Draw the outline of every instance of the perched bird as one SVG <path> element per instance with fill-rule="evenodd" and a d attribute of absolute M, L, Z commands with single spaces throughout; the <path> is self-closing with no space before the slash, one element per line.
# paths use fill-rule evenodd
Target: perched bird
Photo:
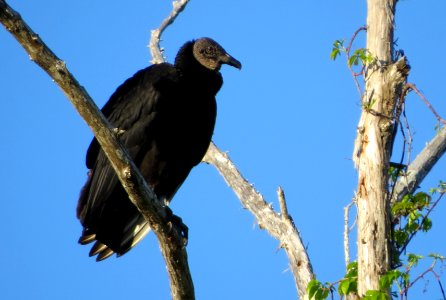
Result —
<path fill-rule="evenodd" d="M 214 128 L 216 116 L 216 104 L 215 97 L 223 82 L 219 69 L 223 63 L 241 69 L 241 63 L 231 56 L 216 42 L 208 37 L 187 42 L 183 45 L 176 56 L 174 65 L 167 63 L 153 65 L 138 72 L 119 86 L 102 109 L 103 113 L 118 131 L 120 140 L 125 146 L 147 182 L 159 199 L 168 204 L 193 167 L 201 161 L 209 146 Z M 80 194 L 76 213 L 84 229 L 78 243 L 85 244 L 96 241 L 90 252 L 90 256 L 97 255 L 96 261 L 103 260 L 115 253 L 119 256 L 124 254 L 137 244 L 149 231 L 149 227 L 144 218 L 130 201 L 109 162 L 96 139 L 92 140 L 86 155 L 86 167 L 90 169 L 88 179 Z"/>

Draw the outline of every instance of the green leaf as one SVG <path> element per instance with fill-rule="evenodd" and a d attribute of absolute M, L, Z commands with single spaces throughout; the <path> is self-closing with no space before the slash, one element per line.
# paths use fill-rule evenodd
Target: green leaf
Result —
<path fill-rule="evenodd" d="M 348 61 L 348 66 L 351 67 L 352 65 L 356 65 L 355 66 L 359 64 L 359 61 L 358 56 L 354 55 L 350 57 Z"/>
<path fill-rule="evenodd" d="M 403 285 L 406 289 L 409 286 L 410 282 L 410 277 L 409 273 L 402 273 L 401 277 L 403 282 Z"/>
<path fill-rule="evenodd" d="M 356 293 L 357 291 L 357 279 L 355 278 L 348 278 L 341 281 L 338 287 L 338 291 L 340 295 L 346 295 L 350 293 Z"/>
<path fill-rule="evenodd" d="M 394 239 L 398 247 L 405 245 L 409 237 L 409 234 L 404 230 L 395 230 L 394 233 Z"/>
<path fill-rule="evenodd" d="M 410 202 L 404 201 L 404 198 L 403 201 L 395 203 L 392 207 L 392 213 L 394 216 L 395 217 L 403 216 L 407 216 L 409 213 L 413 208 L 413 204 Z"/>
<path fill-rule="evenodd" d="M 445 257 L 439 254 L 435 253 L 430 253 L 428 256 L 433 258 L 436 259 L 440 260 L 442 263 L 445 259 Z"/>
<path fill-rule="evenodd" d="M 325 288 L 322 288 L 318 290 L 315 295 L 315 299 L 318 300 L 323 300 L 327 298 L 329 294 L 329 290 Z"/>
<path fill-rule="evenodd" d="M 363 48 L 361 48 L 356 50 L 355 50 L 348 60 L 348 66 L 350 67 L 353 65 L 357 66 L 360 62 L 363 65 L 369 64 L 373 62 L 373 57 L 369 54 L 367 50 Z"/>
<path fill-rule="evenodd" d="M 402 272 L 398 270 L 390 270 L 392 271 L 388 271 L 386 275 L 381 276 L 379 283 L 380 289 L 383 290 L 388 290 L 392 285 L 394 281 L 395 281 L 401 276 Z"/>
<path fill-rule="evenodd" d="M 357 277 L 358 273 L 358 265 L 357 261 L 356 261 L 349 263 L 347 267 L 347 274 L 345 276 L 346 278 Z"/>
<path fill-rule="evenodd" d="M 337 56 L 341 55 L 340 54 L 340 50 L 335 48 L 333 48 L 331 53 L 330 54 L 330 59 L 335 60 L 336 60 Z"/>
<path fill-rule="evenodd" d="M 350 283 L 350 281 L 348 280 L 342 280 L 339 285 L 338 287 L 338 291 L 340 295 L 344 295 L 348 294 Z"/>
<path fill-rule="evenodd" d="M 431 198 L 427 193 L 423 192 L 418 192 L 420 193 L 415 194 L 413 198 L 414 203 L 417 208 L 417 209 L 421 210 L 426 207 L 430 204 Z"/>
<path fill-rule="evenodd" d="M 422 228 L 421 226 L 422 231 L 426 232 L 430 230 L 432 227 L 432 223 L 431 219 L 427 218 L 425 218 L 422 224 Z"/>
<path fill-rule="evenodd" d="M 408 254 L 407 257 L 407 259 L 409 267 L 415 266 L 417 265 L 419 260 L 423 258 L 423 256 L 414 254 Z"/>
<path fill-rule="evenodd" d="M 384 292 L 375 290 L 370 290 L 366 292 L 366 295 L 361 299 L 372 300 L 390 300 L 390 298 L 388 294 Z"/>
<path fill-rule="evenodd" d="M 310 281 L 307 287 L 307 292 L 309 296 L 310 299 L 312 299 L 315 294 L 316 293 L 319 288 L 320 290 L 321 284 L 318 280 L 314 279 Z"/>
<path fill-rule="evenodd" d="M 342 52 L 340 51 L 345 52 L 345 50 L 343 46 L 344 41 L 342 40 L 337 40 L 333 43 L 333 46 L 332 50 L 330 54 L 330 58 L 333 60 L 336 60 L 337 56 L 339 56 L 341 53 Z"/>

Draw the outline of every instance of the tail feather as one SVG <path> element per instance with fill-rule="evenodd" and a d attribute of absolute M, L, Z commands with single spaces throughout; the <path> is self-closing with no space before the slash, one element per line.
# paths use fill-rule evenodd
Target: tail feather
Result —
<path fill-rule="evenodd" d="M 97 260 L 98 262 L 103 260 L 111 256 L 112 254 L 113 256 L 114 251 L 107 247 L 106 249 L 105 249 L 101 252 L 99 254 L 96 258 L 96 262 Z"/>
<path fill-rule="evenodd" d="M 96 261 L 101 261 L 116 253 L 118 258 L 119 257 L 125 254 L 137 244 L 149 233 L 151 229 L 148 223 L 145 221 L 142 223 L 136 224 L 133 226 L 129 226 L 126 237 L 121 244 L 121 249 L 117 249 L 113 250 L 107 244 L 100 241 L 96 239 L 96 235 L 88 232 L 84 230 L 78 242 L 83 245 L 85 245 L 96 241 L 92 247 L 89 253 L 90 257 L 97 255 Z"/>
<path fill-rule="evenodd" d="M 108 248 L 107 246 L 102 243 L 98 241 L 96 241 L 96 242 L 92 248 L 91 249 L 89 253 L 90 258 L 91 257 L 94 256 Z"/>
<path fill-rule="evenodd" d="M 124 248 L 124 250 L 117 253 L 117 257 L 119 257 L 125 254 L 137 244 L 149 233 L 151 229 L 148 223 L 144 221 L 144 223 L 135 227 L 133 233 L 129 234 L 128 235 L 127 237 L 122 243 L 123 246 L 127 244 L 127 247 Z"/>
<path fill-rule="evenodd" d="M 84 231 L 82 235 L 77 242 L 82 245 L 85 245 L 90 243 L 94 241 L 96 237 L 96 234 L 88 234 L 86 235 Z"/>

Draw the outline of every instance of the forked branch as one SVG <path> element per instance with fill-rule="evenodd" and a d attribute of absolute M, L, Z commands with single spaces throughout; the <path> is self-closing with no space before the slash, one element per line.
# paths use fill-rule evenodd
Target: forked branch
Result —
<path fill-rule="evenodd" d="M 271 206 L 266 202 L 261 194 L 256 191 L 253 187 L 239 172 L 228 156 L 211 143 L 211 144 L 203 160 L 208 163 L 214 165 L 240 200 L 243 206 L 249 210 L 255 217 L 258 223 L 260 228 L 264 229 L 280 242 L 280 246 L 286 251 L 293 274 L 300 299 L 309 299 L 306 290 L 308 284 L 314 277 L 311 264 L 307 253 L 299 233 L 287 211 L 285 197 L 280 187 L 278 193 L 281 209 L 281 214 L 274 211 Z"/>
<path fill-rule="evenodd" d="M 431 140 L 426 145 L 422 151 L 417 155 L 415 159 L 408 167 L 406 171 L 399 179 L 395 185 L 391 200 L 392 202 L 401 201 L 406 195 L 414 192 L 434 166 L 446 151 L 446 128 L 444 125 Z M 445 122 L 428 101 L 413 84 L 406 84 L 406 87 L 413 90 L 423 101 L 441 124 L 445 124 Z"/>
<path fill-rule="evenodd" d="M 216 147 L 212 142 L 203 160 L 204 161 L 214 165 L 239 198 L 243 206 L 247 208 L 256 218 L 261 228 L 266 230 L 279 241 L 281 246 L 287 253 L 300 299 L 307 299 L 306 287 L 314 276 L 309 258 L 300 236 L 287 210 L 285 198 L 283 190 L 279 187 L 278 195 L 281 211 L 281 215 L 275 212 L 263 199 L 262 195 L 255 191 L 251 184 L 245 180 L 235 166 L 223 152 Z M 183 10 L 189 0 L 178 0 L 173 2 L 173 9 L 169 16 L 163 21 L 160 28 L 152 31 L 150 42 L 149 44 L 152 57 L 152 62 L 157 63 L 164 62 L 160 45 L 159 46 L 161 35 L 167 25 L 172 24 L 179 12 Z"/>

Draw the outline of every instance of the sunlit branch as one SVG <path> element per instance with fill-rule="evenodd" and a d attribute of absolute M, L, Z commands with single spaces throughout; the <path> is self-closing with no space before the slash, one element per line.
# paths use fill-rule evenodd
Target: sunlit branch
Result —
<path fill-rule="evenodd" d="M 147 185 L 139 171 L 133 163 L 125 148 L 120 143 L 110 124 L 102 114 L 86 91 L 71 74 L 63 61 L 56 56 L 46 45 L 42 40 L 23 20 L 20 15 L 9 6 L 4 0 L 0 0 L 0 21 L 5 27 L 25 49 L 32 61 L 39 65 L 58 85 L 93 131 L 104 152 L 109 159 L 118 177 L 129 196 L 131 200 L 146 219 L 157 236 L 166 263 L 171 284 L 172 298 L 176 300 L 185 299 L 194 299 L 194 294 L 192 282 L 187 262 L 187 255 L 184 248 L 183 239 L 177 231 L 172 229 L 168 221 L 166 209 L 153 192 Z"/>
<path fill-rule="evenodd" d="M 158 28 L 151 31 L 151 38 L 149 43 L 149 47 L 151 54 L 152 58 L 151 63 L 156 64 L 161 63 L 165 61 L 160 44 L 161 36 L 166 28 L 174 22 L 176 18 L 185 8 L 189 0 L 176 0 L 172 2 L 173 8 L 168 17 L 166 17 Z"/>
<path fill-rule="evenodd" d="M 252 185 L 239 172 L 228 156 L 211 143 L 211 144 L 203 160 L 215 166 L 230 187 L 235 193 L 244 207 L 248 209 L 255 217 L 260 227 L 265 230 L 280 242 L 280 246 L 286 251 L 293 274 L 300 299 L 307 299 L 306 289 L 309 283 L 314 277 L 311 264 L 307 253 L 299 233 L 287 211 L 285 198 L 283 192 L 279 188 L 278 195 L 282 213 L 280 215 L 272 209 L 271 205 L 266 202 L 261 194 L 256 191 Z"/>

